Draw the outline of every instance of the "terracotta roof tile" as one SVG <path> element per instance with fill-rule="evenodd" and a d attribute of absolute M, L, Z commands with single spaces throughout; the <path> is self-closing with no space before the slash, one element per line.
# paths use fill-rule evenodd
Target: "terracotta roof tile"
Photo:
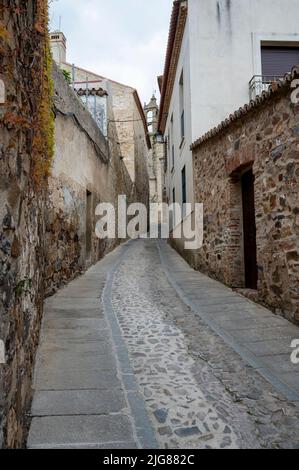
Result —
<path fill-rule="evenodd" d="M 100 88 L 94 88 L 96 87 L 86 89 L 81 87 L 82 88 L 75 88 L 76 93 L 80 96 L 85 96 L 87 90 L 88 95 L 94 95 L 102 97 L 108 95 L 107 91 L 106 91 L 99 87 Z"/>
<path fill-rule="evenodd" d="M 159 130 L 162 134 L 164 131 L 173 87 L 177 65 L 181 48 L 187 16 L 188 7 L 182 3 L 182 0 L 174 0 L 173 5 L 168 40 L 162 85 L 160 108 L 158 127 Z"/>

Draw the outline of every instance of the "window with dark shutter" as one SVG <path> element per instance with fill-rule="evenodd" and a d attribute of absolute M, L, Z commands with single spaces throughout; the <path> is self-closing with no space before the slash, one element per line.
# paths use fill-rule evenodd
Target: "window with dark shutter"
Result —
<path fill-rule="evenodd" d="M 263 46 L 261 50 L 262 58 L 262 76 L 271 78 L 275 77 L 279 78 L 284 76 L 287 73 L 291 71 L 293 66 L 299 64 L 299 47 L 281 46 Z"/>
<path fill-rule="evenodd" d="M 186 170 L 185 165 L 182 170 L 182 202 L 184 205 L 187 201 L 186 192 Z"/>

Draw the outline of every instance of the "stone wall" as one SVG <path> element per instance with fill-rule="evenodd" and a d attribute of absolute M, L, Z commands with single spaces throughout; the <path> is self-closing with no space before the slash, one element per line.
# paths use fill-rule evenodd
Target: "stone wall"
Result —
<path fill-rule="evenodd" d="M 125 86 L 116 82 L 110 81 L 108 83 L 113 109 L 118 141 L 120 146 L 120 154 L 129 173 L 131 179 L 134 183 L 138 200 L 146 205 L 149 205 L 149 184 L 144 185 L 144 181 L 148 181 L 148 156 L 150 145 L 145 117 L 137 92 L 133 88 Z"/>
<path fill-rule="evenodd" d="M 4 342 L 6 361 L 4 365 L 0 364 L 0 447 L 19 447 L 23 445 L 26 437 L 26 413 L 30 407 L 33 364 L 38 340 L 43 300 L 43 285 L 44 209 L 45 191 L 43 182 L 46 176 L 42 169 L 43 162 L 47 162 L 51 151 L 45 145 L 51 132 L 50 127 L 46 129 L 41 124 L 50 107 L 50 99 L 45 96 L 44 92 L 50 86 L 45 68 L 47 51 L 46 16 L 46 2 L 3 0 L 0 6 L 0 79 L 4 93 L 0 102 L 0 262 L 0 340 Z"/>
<path fill-rule="evenodd" d="M 245 170 L 251 167 L 255 178 L 254 191 L 257 255 L 258 285 L 256 292 L 242 291 L 292 321 L 299 324 L 299 121 L 299 106 L 291 103 L 290 77 L 281 88 L 274 88 L 265 96 L 257 101 L 250 107 L 244 108 L 196 143 L 193 148 L 195 195 L 195 202 L 204 203 L 204 246 L 195 253 L 185 253 L 191 263 L 198 269 L 230 286 L 237 288 L 245 288 L 243 236 L 243 219 L 241 185 L 241 176 Z"/>
<path fill-rule="evenodd" d="M 120 159 L 121 151 L 118 141 L 119 133 L 118 124 L 114 123 L 113 104 L 108 96 L 109 138 L 105 139 L 89 112 L 85 108 L 79 98 L 67 84 L 61 72 L 55 66 L 54 71 L 55 99 L 55 153 L 51 177 L 49 181 L 49 196 L 47 202 L 46 233 L 45 243 L 47 247 L 45 275 L 46 279 L 46 291 L 47 295 L 54 293 L 61 286 L 82 272 L 89 266 L 97 261 L 118 244 L 121 240 L 99 240 L 95 234 L 95 226 L 97 219 L 95 215 L 95 208 L 101 202 L 111 202 L 116 208 L 118 195 L 125 194 L 129 203 L 148 198 L 148 181 L 146 172 L 139 176 L 139 182 L 136 186 L 131 178 L 124 161 Z"/>

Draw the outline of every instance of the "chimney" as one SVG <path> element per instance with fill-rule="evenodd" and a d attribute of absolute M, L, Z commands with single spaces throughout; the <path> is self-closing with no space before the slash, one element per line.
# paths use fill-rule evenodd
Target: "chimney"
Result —
<path fill-rule="evenodd" d="M 66 63 L 66 39 L 65 35 L 61 32 L 52 32 L 50 35 L 51 48 L 53 57 L 53 60 L 60 66 L 61 64 Z"/>

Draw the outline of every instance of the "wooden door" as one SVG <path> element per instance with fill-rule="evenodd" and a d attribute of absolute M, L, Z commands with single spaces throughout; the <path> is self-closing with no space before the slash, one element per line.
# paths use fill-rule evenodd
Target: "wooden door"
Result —
<path fill-rule="evenodd" d="M 257 290 L 258 273 L 257 270 L 257 254 L 256 233 L 255 210 L 254 185 L 254 176 L 251 168 L 250 170 L 245 172 L 241 178 L 242 186 L 243 216 L 244 249 L 245 279 L 245 288 Z"/>

